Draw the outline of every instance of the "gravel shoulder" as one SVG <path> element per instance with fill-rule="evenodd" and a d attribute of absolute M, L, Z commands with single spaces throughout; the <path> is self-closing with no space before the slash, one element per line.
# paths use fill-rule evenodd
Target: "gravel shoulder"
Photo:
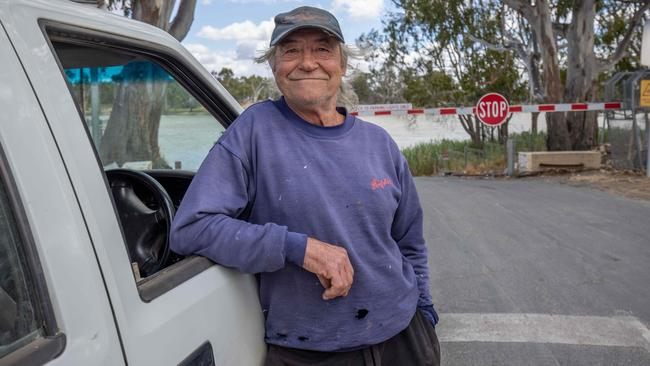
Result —
<path fill-rule="evenodd" d="M 634 172 L 625 171 L 595 170 L 589 171 L 572 173 L 560 172 L 548 172 L 541 175 L 518 178 L 524 180 L 543 181 L 559 183 L 577 187 L 586 187 L 634 199 L 650 201 L 650 179 L 643 174 Z"/>

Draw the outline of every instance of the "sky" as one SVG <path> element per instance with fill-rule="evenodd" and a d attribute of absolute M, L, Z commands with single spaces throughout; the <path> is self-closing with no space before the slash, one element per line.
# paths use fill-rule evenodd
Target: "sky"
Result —
<path fill-rule="evenodd" d="M 374 29 L 381 29 L 381 17 L 389 9 L 390 1 L 378 0 L 324 0 L 320 1 L 304 0 L 198 0 L 193 24 L 188 34 L 182 43 L 209 71 L 218 71 L 225 67 L 232 69 L 236 76 L 260 75 L 271 76 L 269 66 L 254 63 L 253 58 L 259 55 L 259 52 L 267 47 L 274 26 L 273 17 L 280 12 L 285 12 L 297 7 L 306 5 L 322 8 L 333 13 L 339 21 L 346 43 L 351 44 L 362 34 Z"/>

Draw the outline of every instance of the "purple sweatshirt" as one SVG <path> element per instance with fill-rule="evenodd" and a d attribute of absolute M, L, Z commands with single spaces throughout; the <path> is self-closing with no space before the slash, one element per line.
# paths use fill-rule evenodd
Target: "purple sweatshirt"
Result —
<path fill-rule="evenodd" d="M 342 351 L 379 343 L 392 337 L 407 327 L 417 307 L 431 305 L 426 248 L 422 232 L 422 212 L 416 190 L 405 159 L 394 142 L 383 129 L 347 114 L 343 124 L 333 127 L 316 126 L 301 119 L 282 100 L 257 103 L 247 109 L 226 131 L 212 149 L 195 176 L 177 212 L 172 226 L 171 249 L 181 255 L 197 254 L 205 256 L 220 264 L 248 273 L 260 273 L 260 301 L 266 317 L 266 342 L 282 346 L 321 351 Z M 354 270 L 353 284 L 348 296 L 326 301 L 321 298 L 324 289 L 315 275 L 302 268 L 307 236 L 344 247 L 347 251 Z"/>

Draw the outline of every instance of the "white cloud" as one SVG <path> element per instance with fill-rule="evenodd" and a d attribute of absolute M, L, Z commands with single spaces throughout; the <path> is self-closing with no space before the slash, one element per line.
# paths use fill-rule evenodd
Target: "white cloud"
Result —
<path fill-rule="evenodd" d="M 207 39 L 221 41 L 231 41 L 235 43 L 234 49 L 223 51 L 212 51 L 205 46 L 200 44 L 191 44 L 186 46 L 204 66 L 210 70 L 219 70 L 223 67 L 231 68 L 238 75 L 249 75 L 254 74 L 270 76 L 270 71 L 266 65 L 254 64 L 253 59 L 266 49 L 272 33 L 274 25 L 273 19 L 269 19 L 256 24 L 249 20 L 233 23 L 224 27 L 220 28 L 209 26 L 205 26 L 199 31 L 198 36 Z"/>
<path fill-rule="evenodd" d="M 204 5 L 211 5 L 213 1 L 214 0 L 201 0 L 201 4 Z"/>
<path fill-rule="evenodd" d="M 195 58 L 209 71 L 219 71 L 224 67 L 232 69 L 235 74 L 239 76 L 259 75 L 264 76 L 271 76 L 270 68 L 267 65 L 255 64 L 251 57 L 239 57 L 246 52 L 232 50 L 216 51 L 210 49 L 204 45 L 194 43 L 184 45 Z"/>
<path fill-rule="evenodd" d="M 238 42 L 255 41 L 269 41 L 274 27 L 273 19 L 261 21 L 258 25 L 249 20 L 241 22 L 233 23 L 222 28 L 207 26 L 202 27 L 198 34 L 199 37 L 215 40 L 233 40 Z"/>
<path fill-rule="evenodd" d="M 332 6 L 335 11 L 341 10 L 348 14 L 351 18 L 358 19 L 372 19 L 379 18 L 384 7 L 384 0 L 332 0 Z"/>

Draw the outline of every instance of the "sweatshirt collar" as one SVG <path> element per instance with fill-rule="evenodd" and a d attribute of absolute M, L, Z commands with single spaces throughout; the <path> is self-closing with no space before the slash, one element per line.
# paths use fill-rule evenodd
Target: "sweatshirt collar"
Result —
<path fill-rule="evenodd" d="M 341 107 L 337 107 L 337 111 L 345 117 L 344 122 L 338 125 L 329 127 L 323 126 L 315 125 L 305 120 L 295 113 L 288 105 L 285 100 L 284 96 L 273 102 L 284 116 L 286 118 L 290 121 L 291 125 L 312 136 L 322 138 L 337 138 L 346 134 L 353 126 L 355 121 L 355 117 L 349 114 L 345 108 Z"/>

